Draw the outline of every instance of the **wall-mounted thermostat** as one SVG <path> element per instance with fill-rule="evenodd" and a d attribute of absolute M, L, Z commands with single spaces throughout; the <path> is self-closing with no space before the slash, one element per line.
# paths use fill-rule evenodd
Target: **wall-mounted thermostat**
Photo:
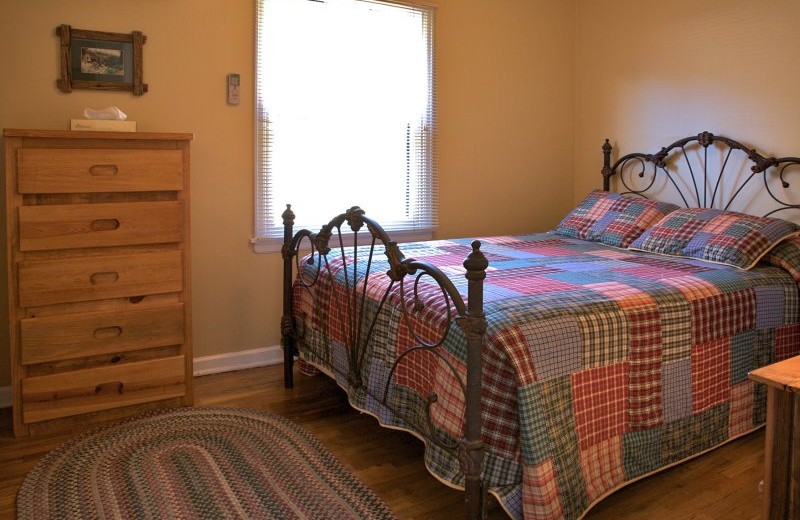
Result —
<path fill-rule="evenodd" d="M 227 103 L 230 105 L 239 105 L 240 101 L 240 74 L 227 74 Z"/>

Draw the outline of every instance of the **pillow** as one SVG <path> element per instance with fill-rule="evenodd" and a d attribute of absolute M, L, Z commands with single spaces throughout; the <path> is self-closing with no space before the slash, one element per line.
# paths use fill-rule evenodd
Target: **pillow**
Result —
<path fill-rule="evenodd" d="M 762 257 L 761 261 L 766 264 L 779 267 L 790 273 L 796 282 L 800 283 L 800 236 L 796 236 L 784 240 L 769 251 Z"/>
<path fill-rule="evenodd" d="M 570 212 L 552 232 L 560 235 L 603 243 L 607 245 L 625 248 L 635 239 L 664 216 L 679 207 L 672 204 L 649 199 L 625 197 L 618 194 L 595 189 L 577 207 Z"/>
<path fill-rule="evenodd" d="M 683 208 L 670 213 L 645 232 L 630 245 L 629 249 L 698 259 L 748 269 L 757 263 L 759 259 L 782 240 L 800 232 L 800 227 L 787 221 L 775 218 L 761 217 L 716 209 L 694 208 Z"/>

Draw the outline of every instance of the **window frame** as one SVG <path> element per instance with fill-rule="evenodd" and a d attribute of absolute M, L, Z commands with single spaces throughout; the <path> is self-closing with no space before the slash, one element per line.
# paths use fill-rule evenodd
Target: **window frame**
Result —
<path fill-rule="evenodd" d="M 411 139 L 419 150 L 415 164 L 420 171 L 418 175 L 419 193 L 414 199 L 414 209 L 422 212 L 422 217 L 404 222 L 412 225 L 400 226 L 390 224 L 385 228 L 394 241 L 401 242 L 428 240 L 433 237 L 437 224 L 437 183 L 435 149 L 436 123 L 436 96 L 434 34 L 435 6 L 385 0 L 350 0 L 357 3 L 374 4 L 411 10 L 420 13 L 422 17 L 422 29 L 426 37 L 427 53 L 427 108 L 422 116 L 418 130 Z M 260 48 L 264 6 L 269 0 L 255 0 L 255 63 L 254 86 L 255 107 L 254 136 L 254 236 L 249 239 L 256 253 L 268 253 L 280 251 L 283 244 L 283 227 L 273 225 L 279 218 L 285 207 L 270 197 L 270 178 L 273 174 L 269 158 L 272 136 L 267 110 L 261 92 L 261 74 L 262 52 Z M 299 219 L 294 229 L 308 228 L 315 230 L 326 222 L 303 222 Z M 332 218 L 347 208 L 338 208 L 328 218 Z M 346 243 L 349 236 L 342 230 Z"/>

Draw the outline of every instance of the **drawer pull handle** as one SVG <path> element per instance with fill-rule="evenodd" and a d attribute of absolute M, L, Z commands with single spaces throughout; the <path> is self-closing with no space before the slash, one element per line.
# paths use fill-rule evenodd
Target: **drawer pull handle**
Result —
<path fill-rule="evenodd" d="M 91 175 L 96 176 L 112 176 L 117 174 L 119 170 L 117 166 L 113 164 L 98 164 L 90 166 L 89 171 Z"/>
<path fill-rule="evenodd" d="M 122 332 L 122 328 L 118 326 L 111 326 L 107 327 L 102 327 L 95 329 L 93 335 L 95 339 L 102 340 L 110 339 L 115 338 L 121 336 Z"/>
<path fill-rule="evenodd" d="M 91 229 L 94 231 L 102 231 L 115 230 L 119 228 L 120 224 L 119 220 L 111 218 L 109 219 L 96 219 L 91 222 Z"/>
<path fill-rule="evenodd" d="M 112 392 L 115 393 L 122 394 L 124 390 L 124 383 L 120 381 L 113 381 L 111 382 L 101 383 L 95 387 L 95 394 L 106 393 Z"/>
<path fill-rule="evenodd" d="M 119 278 L 119 274 L 117 272 L 111 271 L 109 272 L 100 272 L 94 273 L 90 276 L 90 280 L 92 284 L 96 285 L 106 283 L 112 283 L 116 282 Z"/>

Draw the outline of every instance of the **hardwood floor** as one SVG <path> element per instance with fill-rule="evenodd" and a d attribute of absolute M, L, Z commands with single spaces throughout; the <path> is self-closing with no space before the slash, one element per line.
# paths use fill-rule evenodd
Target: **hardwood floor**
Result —
<path fill-rule="evenodd" d="M 462 493 L 444 486 L 428 473 L 422 462 L 422 443 L 409 434 L 379 427 L 375 419 L 351 409 L 340 389 L 326 377 L 309 378 L 298 376 L 294 390 L 283 389 L 281 366 L 272 366 L 195 378 L 195 401 L 198 406 L 228 406 L 264 410 L 281 414 L 302 425 L 314 434 L 364 482 L 386 502 L 400 519 L 449 520 L 462 517 Z M 761 498 L 758 487 L 763 469 L 763 429 L 703 456 L 622 489 L 595 506 L 586 516 L 586 520 L 694 519 L 756 520 L 760 518 Z M 25 475 L 43 455 L 70 437 L 66 435 L 12 439 L 9 408 L 0 415 L 0 519 L 15 518 L 15 497 Z M 508 518 L 492 497 L 487 517 L 491 520 Z"/>

